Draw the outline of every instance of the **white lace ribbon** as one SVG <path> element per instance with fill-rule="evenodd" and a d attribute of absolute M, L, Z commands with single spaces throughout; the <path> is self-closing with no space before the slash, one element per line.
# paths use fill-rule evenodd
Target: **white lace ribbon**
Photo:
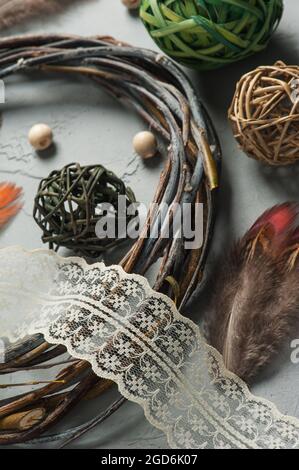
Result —
<path fill-rule="evenodd" d="M 271 402 L 252 396 L 244 382 L 225 369 L 220 355 L 205 342 L 198 327 L 191 321 L 181 315 L 169 298 L 152 290 L 145 278 L 137 275 L 128 275 L 118 266 L 107 267 L 101 263 L 88 265 L 80 258 L 62 258 L 53 252 L 41 250 L 29 252 L 17 247 L 0 250 L 0 336 L 16 341 L 27 335 L 42 333 L 50 344 L 64 344 L 72 356 L 89 361 L 97 375 L 115 381 L 124 397 L 141 405 L 149 422 L 166 433 L 171 448 L 299 448 L 299 420 L 282 415 Z"/>

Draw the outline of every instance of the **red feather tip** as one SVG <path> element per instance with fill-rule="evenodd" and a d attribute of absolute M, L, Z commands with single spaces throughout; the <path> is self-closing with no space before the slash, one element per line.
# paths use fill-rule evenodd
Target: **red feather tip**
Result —
<path fill-rule="evenodd" d="M 252 250 L 255 251 L 256 247 L 261 245 L 265 251 L 271 252 L 275 256 L 282 254 L 287 248 L 299 241 L 298 220 L 299 208 L 299 204 L 290 202 L 275 206 L 263 213 L 249 230 L 245 236 L 246 243 L 252 243 Z"/>
<path fill-rule="evenodd" d="M 299 212 L 299 204 L 290 202 L 275 206 L 265 212 L 259 217 L 255 223 L 247 233 L 254 236 L 259 232 L 261 228 L 268 226 L 272 228 L 275 235 L 279 235 L 283 233 L 288 232 L 293 229 Z"/>
<path fill-rule="evenodd" d="M 20 202 L 20 198 L 22 194 L 22 188 L 17 187 L 14 183 L 0 183 L 0 228 L 4 226 L 11 218 L 17 214 L 22 207 L 22 203 Z"/>

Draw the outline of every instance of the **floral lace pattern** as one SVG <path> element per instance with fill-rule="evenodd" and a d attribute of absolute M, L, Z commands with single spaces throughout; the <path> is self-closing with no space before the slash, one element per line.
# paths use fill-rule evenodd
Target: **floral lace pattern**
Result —
<path fill-rule="evenodd" d="M 107 267 L 101 263 L 89 265 L 79 258 L 62 258 L 52 252 L 40 250 L 30 252 L 14 247 L 0 251 L 0 321 L 1 335 L 13 341 L 30 334 L 43 333 L 48 343 L 65 345 L 72 356 L 91 362 L 95 374 L 116 381 L 122 394 L 143 407 L 147 418 L 152 424 L 165 432 L 172 448 L 299 448 L 299 423 L 297 419 L 281 415 L 273 404 L 265 400 L 254 397 L 243 382 L 224 368 L 220 355 L 206 343 L 197 326 L 190 320 L 180 315 L 172 301 L 164 295 L 154 292 L 145 278 L 135 275 L 128 275 L 118 266 Z"/>

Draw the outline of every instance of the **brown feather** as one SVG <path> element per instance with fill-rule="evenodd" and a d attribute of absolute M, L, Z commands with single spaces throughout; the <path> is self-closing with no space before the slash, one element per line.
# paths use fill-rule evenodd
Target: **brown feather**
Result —
<path fill-rule="evenodd" d="M 296 218 L 298 211 L 298 206 L 291 204 L 284 204 L 266 212 L 247 233 L 234 247 L 228 257 L 223 261 L 218 278 L 216 282 L 210 315 L 207 321 L 209 339 L 212 345 L 223 354 L 225 364 L 228 369 L 247 381 L 253 378 L 273 357 L 298 325 L 299 321 L 299 273 L 297 260 L 299 243 L 298 229 L 296 223 Z"/>
<path fill-rule="evenodd" d="M 6 28 L 12 27 L 28 19 L 42 14 L 59 13 L 64 8 L 71 4 L 76 2 L 78 0 L 0 0 L 0 29 L 2 30 Z"/>

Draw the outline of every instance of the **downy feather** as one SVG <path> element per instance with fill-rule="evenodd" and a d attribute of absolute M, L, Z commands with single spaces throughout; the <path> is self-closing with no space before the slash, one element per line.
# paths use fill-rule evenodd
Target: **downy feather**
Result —
<path fill-rule="evenodd" d="M 79 0 L 0 0 L 0 30 L 7 28 L 12 27 L 32 17 L 43 14 L 54 13 L 58 13 L 65 7 Z"/>
<path fill-rule="evenodd" d="M 299 229 L 297 223 L 298 205 L 293 203 L 287 203 L 270 209 L 262 215 L 240 241 L 236 243 L 229 255 L 222 263 L 216 284 L 209 318 L 207 320 L 207 327 L 210 343 L 223 354 L 224 361 L 227 368 L 245 380 L 250 381 L 273 357 L 277 353 L 299 323 L 299 272 L 298 268 L 299 258 Z"/>

